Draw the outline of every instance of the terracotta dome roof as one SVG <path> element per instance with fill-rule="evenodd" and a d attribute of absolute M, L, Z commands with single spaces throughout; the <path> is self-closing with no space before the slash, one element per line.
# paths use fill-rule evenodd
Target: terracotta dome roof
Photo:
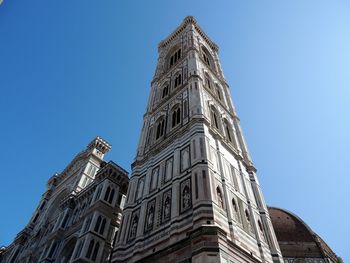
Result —
<path fill-rule="evenodd" d="M 325 242 L 300 218 L 292 213 L 280 208 L 268 207 L 268 209 L 272 223 L 283 257 L 306 258 L 327 258 L 333 260 L 330 262 L 342 262 Z"/>
<path fill-rule="evenodd" d="M 305 242 L 314 242 L 313 234 L 312 230 L 300 219 L 291 213 L 286 211 L 279 208 L 275 208 L 269 207 L 268 209 L 272 222 L 278 241 L 282 241 Z"/>

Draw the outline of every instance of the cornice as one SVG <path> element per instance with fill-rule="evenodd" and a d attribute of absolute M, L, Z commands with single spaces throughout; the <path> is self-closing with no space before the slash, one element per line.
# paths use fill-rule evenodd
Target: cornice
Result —
<path fill-rule="evenodd" d="M 166 47 L 170 42 L 176 38 L 179 34 L 183 32 L 186 27 L 190 24 L 193 25 L 196 30 L 212 49 L 217 52 L 219 49 L 217 45 L 213 42 L 201 28 L 198 24 L 196 20 L 193 16 L 187 16 L 180 25 L 176 28 L 174 32 L 172 33 L 166 38 L 159 43 L 158 48 L 158 49 Z"/>

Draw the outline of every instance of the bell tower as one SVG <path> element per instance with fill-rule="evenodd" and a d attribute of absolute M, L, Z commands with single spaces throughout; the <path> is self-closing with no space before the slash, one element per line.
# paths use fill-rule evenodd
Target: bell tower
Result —
<path fill-rule="evenodd" d="M 248 151 L 231 97 L 229 87 L 225 80 L 218 56 L 218 47 L 204 32 L 193 17 L 186 17 L 179 27 L 158 45 L 159 58 L 152 84 L 136 156 L 132 168 L 132 172 L 120 230 L 117 236 L 115 250 L 112 256 L 112 262 L 276 262 L 282 262 L 281 254 L 251 158 Z"/>

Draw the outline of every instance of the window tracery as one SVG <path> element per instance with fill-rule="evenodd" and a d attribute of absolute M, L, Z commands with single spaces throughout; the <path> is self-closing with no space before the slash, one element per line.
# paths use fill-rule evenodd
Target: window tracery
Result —
<path fill-rule="evenodd" d="M 173 54 L 170 58 L 169 63 L 169 67 L 171 67 L 179 61 L 181 57 L 181 49 L 178 49 L 177 51 L 173 53 Z"/>
<path fill-rule="evenodd" d="M 163 136 L 164 134 L 165 126 L 165 122 L 163 117 L 161 117 L 157 122 L 156 127 L 157 131 L 156 129 L 156 140 L 157 140 Z"/>
<path fill-rule="evenodd" d="M 172 123 L 171 127 L 173 128 L 179 124 L 180 124 L 181 120 L 181 111 L 179 106 L 176 106 L 172 111 L 171 117 L 172 119 Z"/>

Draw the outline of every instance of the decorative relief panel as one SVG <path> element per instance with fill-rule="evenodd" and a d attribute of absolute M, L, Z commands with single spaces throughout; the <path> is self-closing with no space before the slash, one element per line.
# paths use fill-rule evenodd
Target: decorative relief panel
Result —
<path fill-rule="evenodd" d="M 150 185 L 150 192 L 154 191 L 157 187 L 159 172 L 159 166 L 158 166 L 152 170 Z"/>
<path fill-rule="evenodd" d="M 156 200 L 154 199 L 149 202 L 148 201 L 147 208 L 146 216 L 145 227 L 145 232 L 148 232 L 152 230 L 153 228 L 154 222 L 155 208 Z"/>
<path fill-rule="evenodd" d="M 144 176 L 140 178 L 139 178 L 136 191 L 135 197 L 135 201 L 136 201 L 142 198 L 144 188 L 145 180 L 145 176 Z"/>
<path fill-rule="evenodd" d="M 171 193 L 172 195 L 171 189 L 163 193 L 162 204 L 162 213 L 161 222 L 163 223 L 169 220 L 170 220 L 171 216 Z"/>
<path fill-rule="evenodd" d="M 170 157 L 172 158 L 166 160 L 165 166 L 164 177 L 164 183 L 169 182 L 167 181 L 171 180 L 173 172 L 173 157 Z"/>
<path fill-rule="evenodd" d="M 139 223 L 140 209 L 136 209 L 132 214 L 130 226 L 129 231 L 128 239 L 129 241 L 135 239 L 137 232 L 138 225 Z"/>
<path fill-rule="evenodd" d="M 188 145 L 187 147 L 181 150 L 180 154 L 181 158 L 180 163 L 181 168 L 180 166 L 181 173 L 182 172 L 188 169 L 189 168 L 191 163 L 190 158 L 190 148 Z"/>
<path fill-rule="evenodd" d="M 192 204 L 191 185 L 191 180 L 189 179 L 187 179 L 180 183 L 180 211 L 183 212 L 184 212 L 191 208 Z"/>

